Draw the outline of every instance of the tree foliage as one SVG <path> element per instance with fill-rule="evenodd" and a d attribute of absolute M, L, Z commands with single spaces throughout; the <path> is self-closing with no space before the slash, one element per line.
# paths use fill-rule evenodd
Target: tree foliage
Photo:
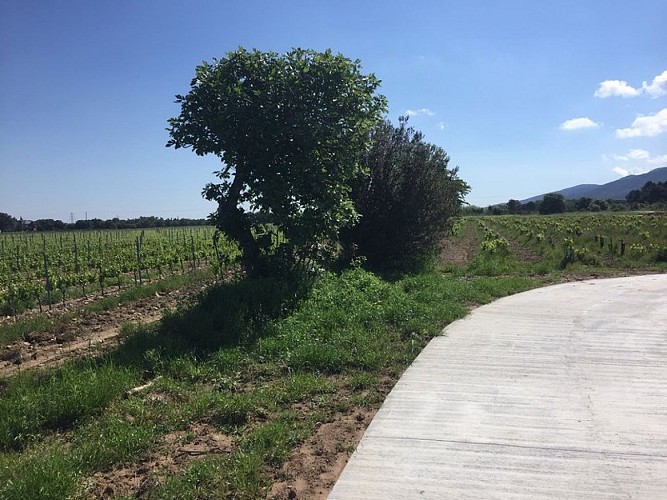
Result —
<path fill-rule="evenodd" d="M 422 134 L 407 125 L 407 118 L 400 118 L 398 127 L 394 127 L 389 121 L 380 121 L 371 136 L 371 147 L 362 157 L 361 163 L 366 167 L 366 172 L 358 176 L 353 189 L 353 198 L 361 220 L 344 234 L 347 247 L 355 245 L 358 253 L 367 258 L 372 267 L 403 266 L 419 265 L 432 256 L 450 226 L 450 218 L 457 214 L 469 189 L 468 185 L 458 178 L 458 168 L 448 169 L 450 159 L 442 148 L 425 142 Z"/>
<path fill-rule="evenodd" d="M 626 197 L 626 201 L 630 203 L 647 203 L 651 204 L 656 203 L 667 202 L 667 182 L 656 182 L 648 181 L 641 189 L 630 191 Z"/>
<path fill-rule="evenodd" d="M 563 195 L 558 193 L 546 193 L 543 198 L 539 205 L 539 213 L 545 215 L 550 214 L 561 213 L 565 212 L 566 207 L 565 204 L 565 200 Z"/>
<path fill-rule="evenodd" d="M 517 214 L 521 212 L 522 208 L 522 204 L 519 200 L 513 199 L 511 199 L 507 202 L 506 207 L 509 213 L 513 214 Z"/>
<path fill-rule="evenodd" d="M 0 212 L 0 231 L 16 231 L 19 227 L 19 221 L 12 216 L 4 212 Z"/>
<path fill-rule="evenodd" d="M 49 231 L 76 230 L 127 229 L 163 227 L 179 227 L 204 226 L 211 223 L 205 219 L 169 218 L 165 219 L 153 216 L 146 216 L 130 219 L 122 219 L 116 218 L 105 220 L 94 218 L 84 220 L 80 219 L 73 223 L 68 223 L 55 219 L 18 220 L 9 214 L 0 212 L 0 231 Z"/>
<path fill-rule="evenodd" d="M 222 59 L 199 65 L 188 94 L 175 96 L 181 107 L 180 116 L 169 120 L 171 138 L 167 146 L 191 148 L 197 155 L 213 154 L 219 157 L 224 166 L 216 174 L 220 182 L 208 184 L 203 193 L 207 199 L 217 201 L 218 209 L 212 216 L 218 228 L 239 242 L 247 265 L 253 266 L 261 255 L 269 251 L 270 239 L 256 237 L 260 230 L 256 221 L 269 220 L 283 232 L 290 253 L 313 254 L 323 243 L 335 241 L 339 229 L 357 218 L 350 196 L 350 183 L 359 170 L 358 159 L 367 142 L 370 131 L 386 108 L 385 97 L 375 94 L 380 82 L 375 76 L 362 74 L 360 63 L 332 53 L 295 49 L 284 54 L 246 50 L 241 48 Z"/>

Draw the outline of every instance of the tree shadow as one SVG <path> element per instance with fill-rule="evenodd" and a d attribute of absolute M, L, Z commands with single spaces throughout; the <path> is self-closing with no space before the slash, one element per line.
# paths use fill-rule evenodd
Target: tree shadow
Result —
<path fill-rule="evenodd" d="M 203 292 L 194 305 L 182 307 L 165 315 L 156 325 L 140 325 L 129 328 L 119 346 L 105 357 L 115 364 L 139 367 L 149 371 L 151 363 L 147 359 L 147 353 L 158 353 L 160 358 L 167 359 L 187 355 L 194 355 L 199 358 L 225 347 L 250 345 L 257 339 L 270 333 L 274 321 L 286 316 L 294 310 L 312 287 L 312 279 L 306 276 L 288 276 L 282 274 L 278 276 L 247 276 L 233 282 L 217 285 Z"/>

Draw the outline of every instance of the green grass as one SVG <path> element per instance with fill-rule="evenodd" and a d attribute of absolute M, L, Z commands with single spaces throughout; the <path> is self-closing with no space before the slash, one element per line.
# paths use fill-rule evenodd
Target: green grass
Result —
<path fill-rule="evenodd" d="M 562 278 L 565 272 L 543 262 L 527 263 L 511 253 L 502 258 L 479 250 L 467 267 L 449 265 L 446 272 L 434 270 L 388 280 L 359 268 L 321 275 L 310 290 L 278 280 L 249 278 L 210 289 L 197 304 L 179 309 L 156 325 L 135 325 L 124 328 L 120 346 L 96 360 L 69 364 L 42 374 L 23 373 L 0 383 L 0 498 L 64 498 L 82 495 L 94 472 L 134 466 L 161 446 L 163 436 L 177 431 L 193 437 L 196 426 L 211 426 L 232 439 L 231 450 L 192 461 L 176 474 L 162 474 L 158 485 L 149 492 L 149 498 L 257 498 L 265 496 L 274 473 L 318 425 L 356 408 L 377 409 L 390 386 L 433 336 L 438 335 L 446 324 L 464 316 L 471 307 Z M 149 382 L 153 384 L 128 396 L 128 389 Z"/>
<path fill-rule="evenodd" d="M 88 470 L 103 470 L 114 464 L 122 463 L 148 449 L 153 445 L 157 431 L 155 424 L 149 420 L 128 420 L 124 414 L 111 414 L 99 419 L 91 420 L 74 435 L 72 453 L 77 461 Z"/>
<path fill-rule="evenodd" d="M 172 499 L 197 500 L 203 498 L 228 498 L 233 489 L 244 492 L 251 491 L 256 491 L 260 488 L 261 480 L 257 477 L 262 465 L 260 457 L 254 456 L 249 457 L 235 456 L 235 461 L 226 457 L 212 456 L 193 463 L 181 474 L 167 478 L 163 484 L 151 492 L 150 498 L 155 500 L 162 499 L 167 500 Z M 232 477 L 235 481 L 234 485 L 227 479 L 229 469 L 234 469 L 237 473 Z M 236 498 L 244 498 L 240 496 Z"/>
<path fill-rule="evenodd" d="M 96 366 L 83 363 L 79 365 L 71 364 L 59 370 L 46 374 L 23 373 L 10 381 L 4 391 L 0 400 L 0 450 L 4 451 L 21 449 L 34 440 L 44 431 L 70 428 L 78 421 L 85 417 L 99 413 L 113 400 L 139 380 L 139 374 L 133 370 L 108 364 Z"/>
<path fill-rule="evenodd" d="M 48 443 L 38 448 L 32 449 L 17 457 L 9 454 L 0 457 L 0 498 L 16 500 L 29 500 L 33 499 L 56 500 L 72 497 L 78 489 L 82 475 L 76 463 L 71 460 L 68 453 L 62 451 L 62 443 Z"/>

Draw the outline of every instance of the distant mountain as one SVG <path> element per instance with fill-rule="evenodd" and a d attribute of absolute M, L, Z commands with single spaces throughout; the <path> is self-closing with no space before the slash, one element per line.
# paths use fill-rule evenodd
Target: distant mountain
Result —
<path fill-rule="evenodd" d="M 577 199 L 583 197 L 605 200 L 609 199 L 616 200 L 625 200 L 626 195 L 632 190 L 641 189 L 648 181 L 657 182 L 667 182 L 667 167 L 661 167 L 644 174 L 636 175 L 629 175 L 620 179 L 602 185 L 592 184 L 583 184 L 563 189 L 555 192 L 562 195 L 567 199 Z M 520 201 L 523 203 L 542 200 L 544 195 L 540 195 Z"/>

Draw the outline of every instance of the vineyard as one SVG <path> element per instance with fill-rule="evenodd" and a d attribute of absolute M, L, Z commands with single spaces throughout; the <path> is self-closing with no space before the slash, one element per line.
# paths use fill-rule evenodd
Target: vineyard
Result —
<path fill-rule="evenodd" d="M 205 267 L 221 271 L 239 255 L 237 248 L 212 227 L 192 228 L 161 228 L 141 230 L 76 231 L 44 233 L 16 233 L 0 234 L 0 315 L 14 315 L 26 309 L 37 307 L 41 310 L 54 304 L 93 293 L 105 294 L 110 287 L 117 290 Z M 574 214 L 558 216 L 508 216 L 460 219 L 455 226 L 460 229 L 468 224 L 476 224 L 480 237 L 480 257 L 487 267 L 495 262 L 496 267 L 510 256 L 512 247 L 519 246 L 531 252 L 544 270 L 572 266 L 628 268 L 644 268 L 651 266 L 659 270 L 667 267 L 667 213 L 631 214 L 607 214 Z"/>
<path fill-rule="evenodd" d="M 550 216 L 507 216 L 466 219 L 469 224 L 476 219 L 481 236 L 480 250 L 483 256 L 503 258 L 510 254 L 512 246 L 519 246 L 533 254 L 543 267 L 564 269 L 569 266 L 594 267 L 610 267 L 618 269 L 651 268 L 658 270 L 667 268 L 667 213 L 647 213 L 643 214 L 598 214 Z"/>
<path fill-rule="evenodd" d="M 187 272 L 203 267 L 212 267 L 218 272 L 231 263 L 238 252 L 237 248 L 211 227 L 191 228 L 163 228 L 140 230 L 79 231 L 42 233 L 16 233 L 0 234 L 0 313 L 11 316 L 31 307 L 44 308 L 76 296 L 85 296 L 92 292 L 106 293 L 109 288 L 121 289 L 128 286 L 135 286 L 170 275 Z"/>

